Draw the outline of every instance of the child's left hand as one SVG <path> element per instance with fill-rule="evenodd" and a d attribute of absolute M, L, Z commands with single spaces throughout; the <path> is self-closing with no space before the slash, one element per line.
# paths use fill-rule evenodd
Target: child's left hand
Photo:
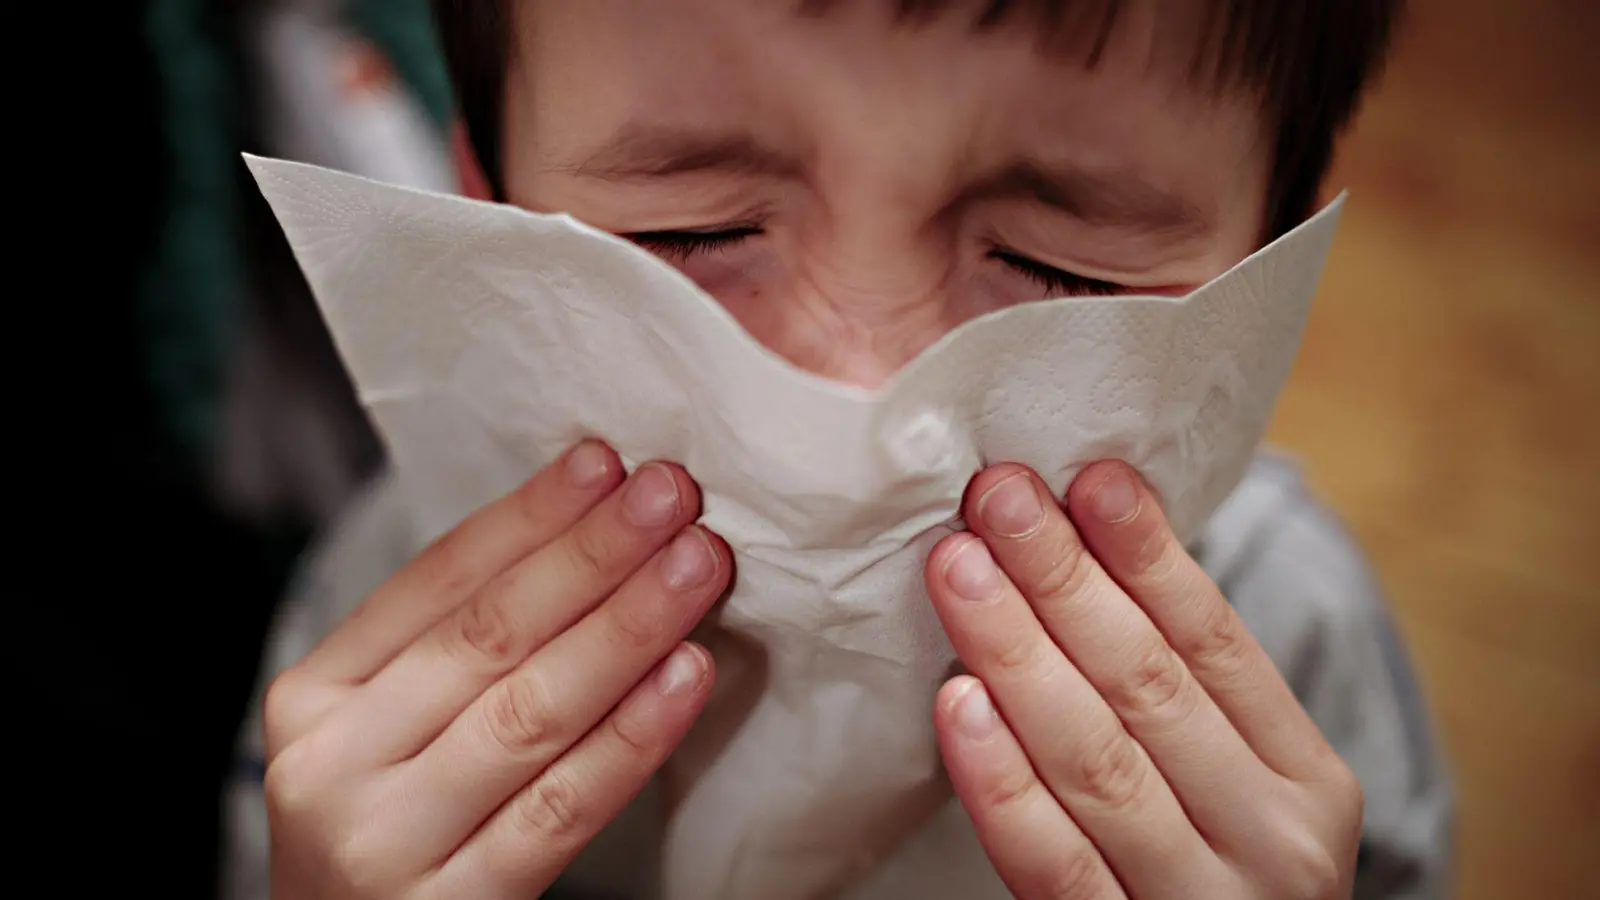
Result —
<path fill-rule="evenodd" d="M 954 786 L 1002 880 L 1022 900 L 1073 898 L 1319 900 L 1350 897 L 1362 819 L 1362 790 L 1211 580 L 1177 542 L 1152 494 L 1123 463 L 1101 463 L 1086 470 L 1068 492 L 1069 519 L 1034 474 L 1018 466 L 996 466 L 975 478 L 964 509 L 972 532 L 950 536 L 931 554 L 926 575 L 935 606 L 968 672 L 945 685 L 935 708 L 941 747 Z"/>

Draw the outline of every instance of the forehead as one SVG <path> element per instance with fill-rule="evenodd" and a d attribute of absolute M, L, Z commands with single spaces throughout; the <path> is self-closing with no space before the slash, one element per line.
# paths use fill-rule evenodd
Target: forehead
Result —
<path fill-rule="evenodd" d="M 1079 62 L 1091 68 L 1098 64 L 1111 37 L 1117 29 L 1125 3 L 1120 0 L 799 0 L 797 13 L 818 19 L 848 10 L 865 10 L 881 18 L 886 15 L 902 27 L 925 27 L 934 22 L 954 20 L 978 34 L 1010 29 L 1023 31 L 1031 37 L 1038 53 L 1059 59 Z"/>
<path fill-rule="evenodd" d="M 1141 0 L 1063 7 L 1054 27 L 1081 26 L 1054 46 L 1076 44 L 1084 53 L 1051 52 L 1038 42 L 1044 6 L 1031 15 L 1021 6 L 987 26 L 982 23 L 991 3 L 950 0 L 932 15 L 903 14 L 900 0 L 833 0 L 820 6 L 788 0 L 589 0 L 578 3 L 518 3 L 517 43 L 507 95 L 510 132 L 534 136 L 540 157 L 558 165 L 596 137 L 645 121 L 687 127 L 748 129 L 762 143 L 824 150 L 856 143 L 898 147 L 910 162 L 923 157 L 1069 151 L 1091 163 L 1155 164 L 1178 154 L 1250 157 L 1262 130 L 1255 97 L 1243 90 L 1212 90 L 1194 82 L 1192 59 L 1206 4 L 1181 0 Z"/>
<path fill-rule="evenodd" d="M 510 3 L 511 16 L 525 24 L 532 18 L 574 19 L 591 12 L 599 19 L 625 17 L 654 35 L 663 27 L 676 31 L 701 29 L 717 22 L 760 21 L 766 29 L 783 29 L 807 22 L 849 21 L 863 34 L 882 38 L 885 32 L 961 34 L 979 39 L 1001 35 L 1013 45 L 1028 44 L 1039 58 L 1095 69 L 1112 50 L 1122 55 L 1143 50 L 1147 65 L 1184 73 L 1195 86 L 1219 90 L 1245 82 L 1265 89 L 1290 37 L 1290 22 L 1275 14 L 1278 0 L 659 0 L 595 0 L 578 9 L 579 4 Z M 512 50 L 527 37 L 528 28 L 520 28 Z"/>
<path fill-rule="evenodd" d="M 1234 105 L 1247 91 L 1203 74 L 1219 67 L 1210 62 L 1217 0 L 588 0 L 584 3 L 516 3 L 511 80 L 538 72 L 545 88 L 617 100 L 630 91 L 639 105 L 689 92 L 733 99 L 797 86 L 822 95 L 835 74 L 862 77 L 862 87 L 893 80 L 956 89 L 963 95 L 1032 89 L 1036 114 L 1067 104 L 1074 85 L 1137 87 L 1176 106 Z"/>

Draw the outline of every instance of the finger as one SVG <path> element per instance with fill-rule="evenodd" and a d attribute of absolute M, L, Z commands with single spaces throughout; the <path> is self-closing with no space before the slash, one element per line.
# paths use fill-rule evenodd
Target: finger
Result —
<path fill-rule="evenodd" d="M 680 468 L 652 462 L 638 468 L 621 490 L 613 493 L 564 533 L 495 578 L 401 654 L 355 694 L 341 726 L 349 731 L 347 746 L 361 748 L 350 759 L 388 762 L 413 756 L 487 688 L 598 605 L 699 513 L 699 490 Z"/>
<path fill-rule="evenodd" d="M 975 827 L 979 840 L 1009 891 L 1022 900 L 1034 898 L 1122 898 L 1126 896 L 1104 859 L 1039 778 L 1020 744 L 997 714 L 984 686 L 975 678 L 963 675 L 948 682 L 937 697 L 935 718 L 940 747 L 954 790 Z"/>
<path fill-rule="evenodd" d="M 357 683 L 370 677 L 411 642 L 490 579 L 561 534 L 616 488 L 623 475 L 623 465 L 610 448 L 593 441 L 579 444 L 556 463 L 540 471 L 518 489 L 478 511 L 436 541 L 369 596 L 345 622 L 308 654 L 299 667 L 320 680 Z"/>
<path fill-rule="evenodd" d="M 1140 897 L 1161 895 L 1163 879 L 1151 877 L 1176 865 L 1196 870 L 1216 858 L 1185 814 L 1174 793 L 1101 696 L 1049 637 L 1022 595 L 1002 573 L 982 540 L 971 534 L 955 534 L 941 542 L 930 557 L 928 587 L 939 616 L 967 670 L 982 681 L 1043 782 L 1091 840 L 1131 894 Z"/>
<path fill-rule="evenodd" d="M 563 532 L 616 487 L 624 470 L 613 451 L 598 442 L 583 442 L 572 449 L 561 460 L 541 471 L 516 491 L 482 509 L 433 544 L 372 593 L 339 627 L 317 644 L 303 660 L 277 676 L 264 696 L 264 724 L 269 759 L 290 742 L 305 735 L 350 693 L 349 688 L 364 683 L 414 639 L 455 608 L 481 584 Z"/>
<path fill-rule="evenodd" d="M 1085 471 L 1068 492 L 1068 506 L 1087 544 L 1112 576 L 1140 606 L 1263 763 L 1292 780 L 1318 771 L 1333 752 L 1282 676 L 1209 577 L 1178 543 L 1152 494 L 1125 464 L 1104 462 Z"/>
<path fill-rule="evenodd" d="M 485 824 L 426 881 L 421 896 L 435 898 L 468 897 L 513 900 L 536 896 L 553 882 L 584 845 L 632 801 L 683 738 L 704 705 L 714 678 L 710 653 L 685 643 L 646 681 L 638 685 L 606 720 L 563 756 L 511 796 Z"/>
<path fill-rule="evenodd" d="M 1233 846 L 1262 837 L 1258 817 L 1240 816 L 1233 798 L 1262 797 L 1279 788 L 1280 780 L 1256 755 L 1147 616 L 1095 560 L 1074 527 L 1036 476 L 1020 467 L 1003 466 L 984 473 L 975 480 L 972 521 L 1004 571 L 1026 599 L 1052 639 L 1103 698 L 1160 771 L 1201 833 L 1213 841 L 1225 835 Z"/>
<path fill-rule="evenodd" d="M 429 810 L 427 846 L 455 846 L 510 796 L 587 733 L 667 654 L 685 638 L 722 593 L 731 572 L 731 553 L 703 529 L 692 525 L 660 556 L 628 582 L 611 599 L 480 696 L 437 740 L 402 768 L 407 785 L 400 792 L 411 806 Z"/>

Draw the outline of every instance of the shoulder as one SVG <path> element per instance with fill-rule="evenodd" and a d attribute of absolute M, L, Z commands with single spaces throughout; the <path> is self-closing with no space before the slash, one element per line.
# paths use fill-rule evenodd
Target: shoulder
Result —
<path fill-rule="evenodd" d="M 1359 898 L 1436 898 L 1449 892 L 1453 803 L 1448 767 L 1433 733 L 1433 721 L 1404 645 L 1392 621 L 1379 582 L 1358 543 L 1331 510 L 1314 496 L 1294 462 L 1270 452 L 1257 459 L 1235 492 L 1208 525 L 1195 554 L 1273 660 L 1319 728 L 1360 779 L 1366 798 L 1362 854 L 1355 895 Z"/>
<path fill-rule="evenodd" d="M 1236 582 L 1265 570 L 1269 573 L 1288 567 L 1299 573 L 1315 572 L 1322 578 L 1365 586 L 1372 584 L 1362 552 L 1335 513 L 1312 492 L 1294 458 L 1270 449 L 1259 454 L 1250 465 L 1240 483 L 1207 524 L 1196 552 L 1202 563 L 1219 583 Z"/>
<path fill-rule="evenodd" d="M 1208 525 L 1196 555 L 1330 740 L 1360 769 L 1366 764 L 1397 776 L 1431 768 L 1437 749 L 1430 733 L 1427 704 L 1377 578 L 1359 544 L 1334 513 L 1314 496 L 1292 459 L 1268 452 L 1257 459 L 1236 491 Z"/>
<path fill-rule="evenodd" d="M 1282 453 L 1263 452 L 1251 464 L 1242 481 L 1206 527 L 1194 553 L 1304 702 L 1340 682 L 1351 690 L 1355 681 L 1383 680 L 1406 706 L 1420 705 L 1407 662 L 1377 578 L 1361 546 L 1335 513 L 1311 491 L 1299 466 Z"/>
<path fill-rule="evenodd" d="M 1363 550 L 1334 512 L 1311 492 L 1298 465 L 1286 455 L 1268 451 L 1256 457 L 1238 487 L 1211 519 L 1194 551 L 1197 558 L 1288 677 L 1293 677 L 1307 640 L 1340 630 L 1386 628 L 1387 615 L 1381 589 Z"/>

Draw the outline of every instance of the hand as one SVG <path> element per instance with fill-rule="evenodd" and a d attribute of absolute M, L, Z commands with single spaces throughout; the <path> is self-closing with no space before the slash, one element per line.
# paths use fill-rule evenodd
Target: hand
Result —
<path fill-rule="evenodd" d="M 733 562 L 725 544 L 696 525 L 700 495 L 684 471 L 662 464 L 643 465 L 623 485 L 622 465 L 610 449 L 586 443 L 506 497 L 477 512 L 379 588 L 339 629 L 270 686 L 265 705 L 273 895 L 282 898 L 525 898 L 540 895 L 585 844 L 635 796 L 683 736 L 708 697 L 712 676 L 710 654 L 682 640 L 724 590 Z"/>
<path fill-rule="evenodd" d="M 956 790 L 1002 880 L 1022 900 L 1105 898 L 1211 900 L 1327 900 L 1350 897 L 1362 815 L 1361 790 L 1220 592 L 1175 539 L 1152 495 L 1126 465 L 1102 462 L 1084 472 L 1068 492 L 1068 518 L 1036 475 L 1016 466 L 997 466 L 976 477 L 964 510 L 975 533 L 951 535 L 931 555 L 926 574 L 938 613 L 969 673 L 946 683 L 935 706 L 941 749 Z"/>

